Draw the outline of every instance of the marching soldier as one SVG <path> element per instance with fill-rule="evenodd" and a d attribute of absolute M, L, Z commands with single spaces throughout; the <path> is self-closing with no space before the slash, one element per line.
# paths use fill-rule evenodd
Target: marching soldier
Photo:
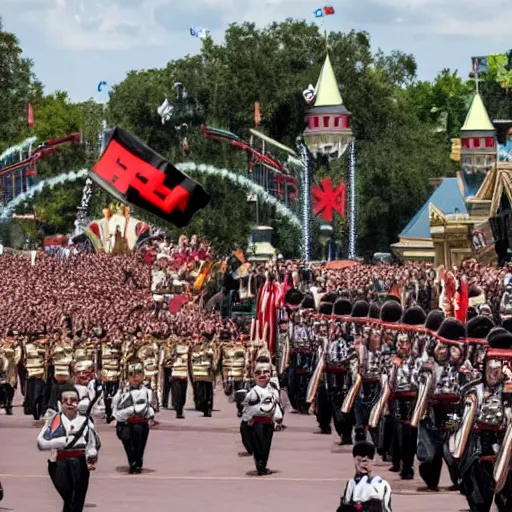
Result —
<path fill-rule="evenodd" d="M 45 387 L 48 345 L 48 338 L 36 335 L 26 344 L 26 366 L 27 374 L 24 413 L 24 415 L 33 415 L 35 420 L 39 420 L 45 409 Z"/>
<path fill-rule="evenodd" d="M 353 373 L 357 373 L 357 356 L 354 346 L 354 340 L 348 333 L 348 324 L 345 318 L 351 316 L 352 306 L 348 299 L 338 299 L 334 305 L 333 313 L 336 319 L 330 326 L 333 330 L 329 350 L 326 355 L 326 377 L 327 391 L 331 407 L 334 426 L 341 440 L 341 445 L 352 445 L 352 429 L 354 422 L 352 410 L 349 414 L 342 413 L 341 409 L 348 392 L 352 385 Z"/>
<path fill-rule="evenodd" d="M 16 346 L 16 342 L 12 338 L 6 337 L 0 341 L 0 407 L 4 408 L 7 415 L 12 415 L 14 393 L 17 385 L 17 361 L 19 361 L 21 354 L 20 348 Z"/>
<path fill-rule="evenodd" d="M 38 446 L 41 451 L 50 451 L 51 453 L 48 463 L 48 471 L 54 486 L 64 501 L 64 511 L 83 511 L 89 483 L 90 471 L 94 469 L 98 456 L 98 437 L 90 417 L 80 415 L 78 411 L 78 392 L 70 383 L 66 383 L 59 388 L 60 395 L 59 400 L 63 411 L 56 414 L 46 422 L 37 439 Z"/>
<path fill-rule="evenodd" d="M 204 417 L 211 417 L 213 409 L 213 386 L 215 379 L 215 362 L 216 354 L 214 345 L 212 341 L 212 335 L 208 333 L 203 333 L 199 341 L 191 346 L 189 355 L 190 375 L 191 380 L 194 386 L 195 395 L 197 402 L 198 410 L 204 413 Z"/>
<path fill-rule="evenodd" d="M 499 512 L 509 512 L 512 507 L 512 473 L 510 463 L 512 452 L 512 403 L 509 396 L 512 391 L 512 335 L 503 328 L 495 328 L 488 335 L 489 348 L 485 357 L 483 377 L 468 389 L 464 396 L 465 409 L 462 422 L 457 432 L 450 440 L 449 446 L 452 456 L 461 462 L 462 490 L 472 511 L 479 512 L 490 512 L 494 500 Z"/>
<path fill-rule="evenodd" d="M 122 344 L 118 332 L 105 338 L 105 333 L 100 334 L 101 346 L 101 378 L 103 387 L 105 410 L 105 418 L 108 425 L 113 421 L 112 408 L 112 402 L 113 398 L 117 393 L 119 389 L 121 377 L 121 352 Z"/>
<path fill-rule="evenodd" d="M 227 332 L 222 334 L 221 339 L 221 361 L 222 375 L 225 395 L 229 397 L 231 401 L 235 401 L 237 408 L 238 417 L 242 416 L 243 405 L 241 401 L 237 399 L 237 392 L 243 388 L 244 382 L 244 372 L 246 351 L 246 347 L 241 339 L 236 341 L 231 339 L 231 334 Z"/>
<path fill-rule="evenodd" d="M 436 342 L 430 354 L 429 363 L 423 366 L 421 374 L 417 401 L 411 425 L 418 428 L 418 436 L 417 457 L 420 462 L 419 471 L 421 477 L 427 486 L 428 490 L 437 491 L 443 462 L 443 459 L 446 463 L 454 486 L 453 490 L 457 489 L 459 476 L 456 466 L 446 450 L 445 446 L 449 436 L 458 423 L 460 416 L 460 403 L 461 389 L 465 382 L 465 378 L 461 370 L 463 362 L 464 342 L 466 334 L 465 325 L 453 318 L 448 318 L 443 321 L 435 334 Z M 434 321 L 429 316 L 425 325 L 433 325 Z"/>
<path fill-rule="evenodd" d="M 274 422 L 282 421 L 282 410 L 280 406 L 279 393 L 270 383 L 272 371 L 271 365 L 267 363 L 257 363 L 254 370 L 255 386 L 248 392 L 244 402 L 244 407 L 242 419 L 247 426 L 247 434 L 250 453 L 253 454 L 257 472 L 261 476 L 270 474 L 271 472 L 267 467 L 272 441 L 274 429 Z"/>
<path fill-rule="evenodd" d="M 405 310 L 397 337 L 397 353 L 392 366 L 389 384 L 392 392 L 393 402 L 394 429 L 393 433 L 392 456 L 393 465 L 390 471 L 399 472 L 402 480 L 409 480 L 414 478 L 413 462 L 416 453 L 417 435 L 417 429 L 410 426 L 418 389 L 418 380 L 420 369 L 425 361 L 422 356 L 414 357 L 417 351 L 419 333 L 424 327 L 426 316 L 423 310 L 417 306 Z"/>
<path fill-rule="evenodd" d="M 159 374 L 159 365 L 160 351 L 158 343 L 152 338 L 148 336 L 143 336 L 139 347 L 137 351 L 137 356 L 139 360 L 143 362 L 145 379 L 144 384 L 153 392 L 152 396 L 154 401 L 153 406 L 158 413 L 161 396 L 160 397 Z"/>
<path fill-rule="evenodd" d="M 188 382 L 188 374 L 190 347 L 190 343 L 185 340 L 175 340 L 169 360 L 171 365 L 171 376 L 170 380 L 171 386 L 171 395 L 172 405 L 176 412 L 176 416 L 179 420 L 185 418 L 183 413 L 186 402 Z"/>
<path fill-rule="evenodd" d="M 97 390 L 97 383 L 95 377 L 95 361 L 97 357 L 96 350 L 93 343 L 90 339 L 83 340 L 78 337 L 75 340 L 75 348 L 72 365 L 74 385 L 79 394 L 78 412 L 82 415 L 86 414 L 89 408 L 91 401 L 94 400 Z"/>
<path fill-rule="evenodd" d="M 60 394 L 60 386 L 71 379 L 71 364 L 73 360 L 73 345 L 64 332 L 61 332 L 53 338 L 49 351 L 49 360 L 50 364 L 48 368 L 47 387 L 47 405 L 46 416 L 51 417 L 58 411 L 58 397 Z"/>
<path fill-rule="evenodd" d="M 116 421 L 116 435 L 122 441 L 128 460 L 130 474 L 140 474 L 142 470 L 144 453 L 149 434 L 149 427 L 153 425 L 155 412 L 151 405 L 152 401 L 152 391 L 144 385 L 144 373 L 143 364 L 136 358 L 132 358 L 127 363 L 128 384 L 123 389 L 119 389 L 112 401 L 113 415 Z"/>
<path fill-rule="evenodd" d="M 301 413 L 308 413 L 309 407 L 306 401 L 307 389 L 310 378 L 313 372 L 313 363 L 314 353 L 312 344 L 314 340 L 312 314 L 314 313 L 315 305 L 314 297 L 310 295 L 306 295 L 303 300 L 301 305 L 301 309 L 293 314 L 292 325 L 289 342 L 289 357 L 290 363 L 288 371 L 288 381 L 287 386 L 289 399 L 294 411 Z"/>

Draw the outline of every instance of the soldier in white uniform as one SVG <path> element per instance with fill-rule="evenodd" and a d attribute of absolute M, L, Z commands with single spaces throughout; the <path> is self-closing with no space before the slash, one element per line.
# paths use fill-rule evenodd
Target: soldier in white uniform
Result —
<path fill-rule="evenodd" d="M 267 464 L 270 452 L 274 429 L 274 422 L 280 422 L 282 419 L 282 410 L 280 405 L 279 392 L 270 382 L 272 374 L 272 366 L 268 363 L 257 363 L 254 372 L 254 377 L 256 384 L 248 393 L 245 399 L 242 419 L 247 425 L 247 432 L 258 475 L 267 475 L 271 473 L 267 468 Z"/>
<path fill-rule="evenodd" d="M 63 512 L 83 512 L 89 481 L 89 472 L 95 468 L 98 455 L 98 438 L 93 424 L 88 416 L 83 416 L 78 413 L 78 404 L 79 400 L 78 391 L 71 384 L 67 383 L 61 386 L 59 399 L 62 412 L 57 413 L 46 422 L 37 439 L 38 449 L 51 452 L 48 464 L 48 471 L 54 485 L 64 502 Z"/>
<path fill-rule="evenodd" d="M 372 475 L 372 463 L 375 456 L 375 448 L 373 444 L 365 441 L 360 441 L 355 444 L 353 448 L 353 454 L 356 473 L 353 479 L 349 480 L 346 487 L 339 506 L 336 512 L 392 512 L 391 503 L 391 487 L 385 480 L 378 476 Z"/>
<path fill-rule="evenodd" d="M 149 425 L 153 425 L 155 413 L 151 405 L 152 401 L 152 391 L 143 385 L 144 377 L 143 364 L 137 360 L 131 360 L 128 367 L 128 384 L 125 388 L 118 391 L 113 400 L 113 416 L 117 422 L 116 427 L 117 437 L 122 441 L 128 460 L 130 474 L 140 474 L 142 470 L 144 453 L 149 433 Z"/>

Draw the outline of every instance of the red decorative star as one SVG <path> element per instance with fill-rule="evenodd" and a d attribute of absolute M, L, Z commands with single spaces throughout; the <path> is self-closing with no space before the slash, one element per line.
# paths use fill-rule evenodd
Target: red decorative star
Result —
<path fill-rule="evenodd" d="M 312 188 L 313 211 L 315 215 L 321 215 L 323 219 L 331 223 L 333 219 L 333 210 L 338 212 L 341 216 L 345 216 L 345 194 L 346 190 L 345 183 L 342 183 L 333 191 L 331 180 L 330 178 L 325 178 L 320 181 L 320 186 L 314 185 Z"/>

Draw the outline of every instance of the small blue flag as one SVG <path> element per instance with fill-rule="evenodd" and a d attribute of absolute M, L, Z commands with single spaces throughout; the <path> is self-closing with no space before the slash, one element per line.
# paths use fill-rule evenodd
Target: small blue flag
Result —
<path fill-rule="evenodd" d="M 323 9 L 321 8 L 318 9 L 314 11 L 314 16 L 317 18 L 323 17 L 324 16 Z"/>

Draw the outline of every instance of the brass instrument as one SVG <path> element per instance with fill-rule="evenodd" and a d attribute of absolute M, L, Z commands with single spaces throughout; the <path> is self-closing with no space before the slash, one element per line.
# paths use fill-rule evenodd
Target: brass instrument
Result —
<path fill-rule="evenodd" d="M 320 353 L 319 358 L 314 371 L 309 381 L 307 389 L 306 398 L 306 403 L 311 404 L 310 411 L 314 413 L 315 409 L 314 404 L 316 400 L 316 396 L 319 384 L 324 372 L 325 368 L 325 350 L 326 349 L 322 348 Z"/>
<path fill-rule="evenodd" d="M 433 376 L 431 372 L 424 372 L 425 379 L 419 383 L 417 398 L 411 421 L 411 427 L 418 428 L 419 423 L 425 414 L 427 408 L 430 391 L 432 384 L 433 380 Z"/>
<path fill-rule="evenodd" d="M 199 268 L 198 275 L 194 283 L 193 287 L 195 291 L 199 291 L 207 284 L 211 277 L 212 271 L 214 267 L 214 261 L 204 261 Z"/>
<path fill-rule="evenodd" d="M 493 475 L 495 482 L 495 493 L 501 492 L 508 478 L 510 467 L 510 460 L 512 456 L 512 419 L 510 417 L 504 438 L 496 459 L 494 467 Z"/>
<path fill-rule="evenodd" d="M 382 389 L 379 398 L 377 402 L 372 409 L 369 417 L 369 421 L 368 426 L 371 428 L 377 428 L 379 424 L 381 418 L 385 407 L 388 401 L 391 394 L 390 380 L 387 374 L 382 376 L 381 383 Z"/>
<path fill-rule="evenodd" d="M 460 459 L 464 453 L 476 416 L 478 408 L 478 399 L 475 392 L 472 392 L 467 395 L 466 400 L 465 408 L 462 420 L 459 428 L 449 439 L 448 445 L 450 453 L 456 460 Z"/>
<path fill-rule="evenodd" d="M 362 382 L 362 377 L 360 373 L 357 373 L 354 379 L 354 381 L 346 396 L 344 400 L 341 408 L 341 412 L 348 415 L 351 411 L 357 396 L 361 388 Z"/>
<path fill-rule="evenodd" d="M 281 347 L 281 352 L 279 361 L 278 374 L 280 377 L 284 374 L 289 365 L 290 351 L 290 339 L 293 335 L 293 323 L 290 322 L 288 326 L 288 331 L 285 336 L 283 345 Z"/>

